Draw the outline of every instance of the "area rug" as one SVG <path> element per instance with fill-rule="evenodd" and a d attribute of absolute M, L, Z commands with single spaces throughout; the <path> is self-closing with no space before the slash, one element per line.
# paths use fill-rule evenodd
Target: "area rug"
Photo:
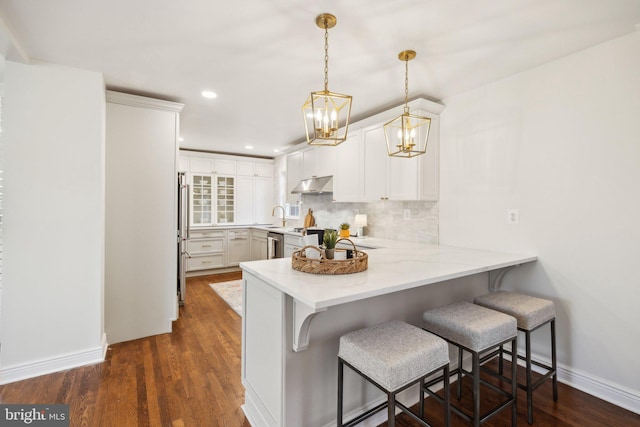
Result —
<path fill-rule="evenodd" d="M 239 316 L 242 316 L 242 280 L 234 280 L 232 281 L 213 283 L 209 285 Z"/>

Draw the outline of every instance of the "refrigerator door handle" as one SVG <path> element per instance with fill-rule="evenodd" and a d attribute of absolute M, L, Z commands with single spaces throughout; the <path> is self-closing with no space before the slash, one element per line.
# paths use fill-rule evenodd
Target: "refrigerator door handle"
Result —
<path fill-rule="evenodd" d="M 185 226 L 186 230 L 186 238 L 189 239 L 190 237 L 190 229 L 189 225 L 190 221 L 190 210 L 191 200 L 190 187 L 187 183 L 185 186 L 186 192 L 186 202 L 185 200 L 186 206 L 186 217 L 184 221 Z"/>

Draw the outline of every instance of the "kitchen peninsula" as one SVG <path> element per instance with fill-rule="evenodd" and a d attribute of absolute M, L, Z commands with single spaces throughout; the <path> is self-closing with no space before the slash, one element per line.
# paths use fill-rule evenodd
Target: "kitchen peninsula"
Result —
<path fill-rule="evenodd" d="M 498 289 L 505 273 L 516 266 L 536 261 L 534 256 L 367 238 L 361 243 L 376 249 L 365 250 L 369 256 L 369 269 L 361 273 L 334 276 L 307 274 L 291 269 L 291 258 L 241 263 L 243 279 L 242 359 L 242 382 L 246 391 L 243 409 L 252 426 L 329 426 L 335 423 L 337 379 L 337 356 L 339 336 L 353 330 L 394 319 L 420 326 L 422 312 L 426 309 L 461 300 L 468 300 L 491 289 Z M 379 391 L 349 372 L 345 372 L 345 413 L 375 406 L 383 397 Z"/>

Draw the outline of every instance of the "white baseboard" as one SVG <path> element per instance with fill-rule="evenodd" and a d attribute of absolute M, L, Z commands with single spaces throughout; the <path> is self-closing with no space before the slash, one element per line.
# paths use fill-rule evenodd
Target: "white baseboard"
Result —
<path fill-rule="evenodd" d="M 56 357 L 49 359 L 3 369 L 0 369 L 0 385 L 61 371 L 82 366 L 99 363 L 104 361 L 108 345 L 106 339 L 106 335 L 103 335 L 101 345 L 96 348 L 77 353 Z"/>
<path fill-rule="evenodd" d="M 640 414 L 640 391 L 633 390 L 598 377 L 569 367 L 558 363 L 557 369 L 558 381 L 579 390 L 615 405 L 638 414 Z M 539 355 L 532 355 L 533 359 L 549 365 L 552 364 L 550 360 Z M 539 373 L 543 373 L 544 369 L 533 365 L 532 370 Z M 523 360 L 518 360 L 518 364 L 522 366 L 525 364 Z"/>
<path fill-rule="evenodd" d="M 622 408 L 640 414 L 640 392 L 610 382 L 598 377 L 558 364 L 557 370 L 558 381 Z M 387 421 L 387 410 L 382 410 L 359 424 L 358 427 L 375 427 Z M 343 419 L 348 420 L 385 400 L 381 398 L 371 404 L 353 411 L 345 415 Z M 410 407 L 418 403 L 418 397 L 415 396 L 403 401 L 406 406 Z M 551 365 L 551 361 L 539 355 L 533 354 L 532 358 L 545 364 Z M 464 365 L 466 369 L 471 369 L 470 354 L 465 354 Z M 533 365 L 532 370 L 538 373 L 545 373 L 543 368 Z M 323 427 L 335 427 L 337 423 L 331 422 Z M 517 364 L 524 366 L 525 362 L 519 359 Z M 451 369 L 455 369 L 457 364 L 453 363 Z M 509 356 L 505 354 L 505 360 L 510 360 Z M 396 415 L 401 411 L 397 408 Z M 439 390 L 440 386 L 433 388 Z M 558 401 L 561 402 L 561 394 Z"/>

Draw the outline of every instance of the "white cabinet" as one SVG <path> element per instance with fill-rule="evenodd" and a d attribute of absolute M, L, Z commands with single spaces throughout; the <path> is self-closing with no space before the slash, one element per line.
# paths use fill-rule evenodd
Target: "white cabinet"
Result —
<path fill-rule="evenodd" d="M 250 229 L 234 229 L 232 230 L 227 230 L 227 249 L 226 253 L 227 257 L 226 262 L 226 266 L 238 266 L 240 262 L 248 261 L 251 259 L 250 254 Z"/>
<path fill-rule="evenodd" d="M 237 196 L 236 203 L 236 209 L 237 215 L 236 222 L 239 224 L 261 224 L 272 223 L 271 210 L 273 203 L 273 179 L 269 178 L 253 176 L 237 176 L 236 181 Z"/>
<path fill-rule="evenodd" d="M 236 172 L 238 176 L 251 176 L 273 178 L 273 165 L 271 162 L 267 163 L 263 162 L 243 161 L 238 161 L 236 167 Z"/>
<path fill-rule="evenodd" d="M 187 268 L 188 272 L 200 270 L 204 270 L 225 267 L 226 230 L 213 230 L 209 229 L 195 230 L 190 230 L 190 237 L 187 243 L 187 253 L 188 251 Z"/>
<path fill-rule="evenodd" d="M 333 197 L 336 202 L 361 202 L 364 198 L 363 194 L 364 186 L 362 152 L 362 130 L 358 129 L 354 131 L 350 131 L 346 140 L 335 148 L 335 170 L 333 174 Z"/>
<path fill-rule="evenodd" d="M 231 224 L 235 223 L 235 177 L 209 174 L 201 174 L 191 173 L 191 196 L 190 200 L 191 220 L 190 224 L 195 226 L 204 225 Z"/>
<path fill-rule="evenodd" d="M 251 230 L 251 239 L 250 260 L 262 260 L 267 259 L 268 255 L 268 246 L 267 231 L 259 230 Z"/>
<path fill-rule="evenodd" d="M 289 235 L 285 234 L 284 239 L 284 258 L 291 257 L 294 252 L 301 249 L 302 247 L 300 244 L 300 237 L 298 236 Z"/>
<path fill-rule="evenodd" d="M 195 173 L 220 174 L 225 175 L 236 175 L 236 160 L 206 158 L 196 157 L 190 157 L 190 172 Z"/>
<path fill-rule="evenodd" d="M 303 161 L 302 152 L 298 151 L 287 155 L 287 178 L 286 201 L 292 204 L 301 200 L 300 194 L 291 194 L 291 192 L 303 177 Z"/>
<path fill-rule="evenodd" d="M 301 178 L 304 179 L 316 176 L 329 176 L 333 175 L 335 170 L 336 150 L 337 147 L 331 146 L 317 146 L 302 150 L 302 171 Z"/>
<path fill-rule="evenodd" d="M 387 198 L 387 155 L 382 124 L 363 129 L 362 134 L 363 141 L 362 146 L 363 152 L 364 180 L 363 184 L 364 200 L 369 201 L 381 200 Z"/>

